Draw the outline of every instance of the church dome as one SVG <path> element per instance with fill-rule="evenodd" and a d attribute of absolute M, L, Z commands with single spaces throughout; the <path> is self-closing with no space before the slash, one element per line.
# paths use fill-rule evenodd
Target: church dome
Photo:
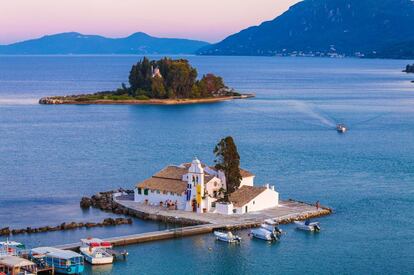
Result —
<path fill-rule="evenodd" d="M 189 169 L 189 173 L 193 173 L 202 174 L 204 173 L 204 169 L 203 169 L 200 161 L 196 158 L 192 161 L 190 168 Z"/>

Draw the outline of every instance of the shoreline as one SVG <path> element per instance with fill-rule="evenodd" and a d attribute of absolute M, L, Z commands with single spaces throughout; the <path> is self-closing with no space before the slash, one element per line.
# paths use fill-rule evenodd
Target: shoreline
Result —
<path fill-rule="evenodd" d="M 255 94 L 243 94 L 236 96 L 227 96 L 207 98 L 190 99 L 159 99 L 137 100 L 113 100 L 103 99 L 83 101 L 79 101 L 72 99 L 65 99 L 65 96 L 59 97 L 44 97 L 39 100 L 39 104 L 44 105 L 176 105 L 197 104 L 214 103 L 232 100 L 237 99 L 246 99 L 255 97 Z"/>

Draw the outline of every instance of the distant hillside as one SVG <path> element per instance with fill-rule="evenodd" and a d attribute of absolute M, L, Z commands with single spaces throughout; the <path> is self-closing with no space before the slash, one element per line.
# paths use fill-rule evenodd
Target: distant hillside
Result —
<path fill-rule="evenodd" d="M 381 58 L 402 59 L 414 59 L 414 40 L 410 41 L 407 41 L 394 44 L 385 47 L 377 52 L 373 53 L 367 55 L 367 57 L 376 58 Z"/>
<path fill-rule="evenodd" d="M 202 47 L 209 44 L 205 42 L 185 39 L 158 38 L 150 36 L 144 33 L 136 33 L 124 38 L 108 38 L 96 35 L 84 35 L 79 33 L 71 32 L 52 35 L 48 35 L 38 39 L 29 40 L 8 45 L 0 46 L 0 54 L 92 54 L 192 54 Z"/>
<path fill-rule="evenodd" d="M 414 41 L 414 2 L 410 0 L 305 0 L 294 5 L 286 12 L 272 21 L 264 22 L 259 26 L 251 27 L 229 37 L 217 44 L 203 48 L 197 53 L 205 55 L 333 55 L 339 54 L 376 57 L 376 52 L 384 52 L 384 56 L 398 57 L 400 50 L 399 45 L 405 47 L 407 41 Z M 412 52 L 404 51 L 404 58 L 413 57 Z"/>

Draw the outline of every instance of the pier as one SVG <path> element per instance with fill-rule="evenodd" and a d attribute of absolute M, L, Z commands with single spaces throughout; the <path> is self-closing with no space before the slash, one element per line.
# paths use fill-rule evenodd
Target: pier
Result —
<path fill-rule="evenodd" d="M 169 210 L 165 208 L 157 206 L 152 206 L 135 203 L 130 196 L 114 196 L 114 203 L 118 204 L 120 208 L 128 212 L 129 215 L 153 220 L 174 222 L 176 225 L 195 224 L 199 225 L 188 226 L 159 231 L 136 234 L 105 239 L 105 241 L 111 242 L 114 246 L 120 246 L 171 239 L 203 234 L 211 233 L 215 230 L 236 230 L 257 227 L 267 219 L 272 219 L 280 224 L 287 224 L 297 220 L 303 220 L 328 215 L 332 213 L 332 209 L 322 206 L 316 209 L 316 206 L 301 202 L 291 200 L 285 201 L 281 201 L 278 207 L 258 212 L 250 213 L 239 215 L 223 215 L 211 213 L 198 214 L 191 212 L 176 210 Z M 56 247 L 62 249 L 76 250 L 80 247 L 80 243 L 65 244 Z"/>

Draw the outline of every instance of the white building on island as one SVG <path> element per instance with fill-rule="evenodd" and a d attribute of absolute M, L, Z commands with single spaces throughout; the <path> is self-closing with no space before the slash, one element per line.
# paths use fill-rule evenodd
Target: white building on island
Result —
<path fill-rule="evenodd" d="M 254 175 L 246 170 L 240 169 L 240 173 L 242 177 L 241 183 L 239 188 L 228 197 L 230 202 L 222 203 L 222 198 L 226 188 L 226 181 L 224 173 L 214 168 L 201 163 L 198 159 L 194 159 L 191 163 L 186 163 L 176 166 L 171 165 L 166 167 L 151 177 L 137 184 L 134 190 L 134 202 L 160 206 L 172 205 L 175 209 L 203 213 L 210 212 L 224 214 L 239 214 L 271 208 L 278 206 L 279 200 L 279 195 L 272 186 L 267 185 L 262 187 L 258 187 L 254 186 Z"/>

